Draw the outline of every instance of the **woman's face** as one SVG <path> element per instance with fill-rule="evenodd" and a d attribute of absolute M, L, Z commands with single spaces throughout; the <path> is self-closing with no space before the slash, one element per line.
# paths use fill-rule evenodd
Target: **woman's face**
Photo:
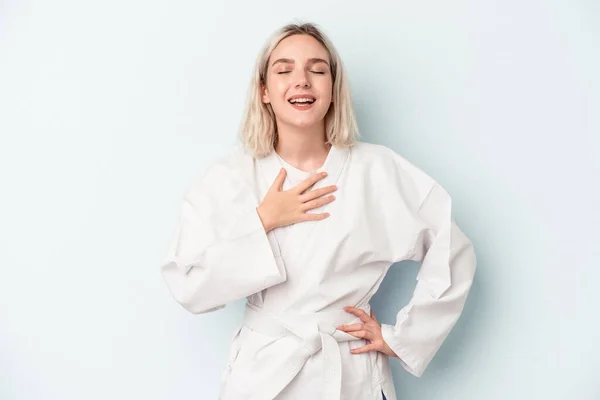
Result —
<path fill-rule="evenodd" d="M 299 128 L 308 128 L 317 127 L 324 123 L 324 118 L 332 101 L 332 78 L 330 68 L 330 62 L 327 50 L 315 39 L 308 35 L 292 35 L 281 41 L 274 50 L 269 59 L 266 76 L 266 87 L 262 88 L 262 103 L 270 103 L 275 114 L 279 131 L 284 126 Z"/>

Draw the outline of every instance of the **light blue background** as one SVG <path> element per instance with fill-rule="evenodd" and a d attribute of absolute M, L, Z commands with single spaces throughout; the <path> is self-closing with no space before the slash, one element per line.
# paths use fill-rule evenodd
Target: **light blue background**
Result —
<path fill-rule="evenodd" d="M 2 2 L 0 17 L 0 176 L 2 184 L 0 215 L 0 400 L 215 399 L 230 336 L 242 315 L 243 300 L 212 314 L 192 316 L 172 300 L 157 269 L 177 220 L 182 195 L 197 174 L 233 145 L 254 59 L 265 38 L 276 28 L 296 18 L 321 24 L 337 46 L 349 71 L 363 140 L 389 146 L 436 178 L 453 195 L 456 219 L 475 244 L 480 267 L 463 316 L 422 378 L 414 378 L 393 361 L 396 389 L 401 400 L 600 399 L 600 292 L 600 160 L 600 11 L 597 1 L 342 1 L 181 2 L 153 1 L 6 1 Z M 399 264 L 386 279 L 373 304 L 380 321 L 391 322 L 410 297 L 418 264 Z"/>

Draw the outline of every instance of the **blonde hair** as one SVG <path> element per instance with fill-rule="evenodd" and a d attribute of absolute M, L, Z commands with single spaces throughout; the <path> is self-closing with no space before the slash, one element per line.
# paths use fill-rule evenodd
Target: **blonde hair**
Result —
<path fill-rule="evenodd" d="M 273 150 L 277 142 L 277 128 L 275 116 L 270 104 L 266 104 L 261 101 L 261 85 L 266 84 L 266 75 L 270 56 L 277 45 L 284 39 L 293 35 L 310 35 L 323 45 L 329 54 L 333 84 L 332 103 L 325 116 L 325 129 L 328 143 L 335 146 L 346 147 L 351 147 L 360 136 L 352 103 L 350 87 L 342 61 L 332 43 L 324 33 L 314 23 L 292 24 L 286 25 L 279 29 L 268 39 L 257 58 L 249 89 L 245 111 L 240 126 L 239 138 L 244 149 L 257 158 L 266 156 Z"/>

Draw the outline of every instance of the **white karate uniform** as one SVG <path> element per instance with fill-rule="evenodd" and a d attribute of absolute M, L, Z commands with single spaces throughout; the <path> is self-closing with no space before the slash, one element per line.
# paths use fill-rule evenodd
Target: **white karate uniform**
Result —
<path fill-rule="evenodd" d="M 370 313 L 369 303 L 392 264 L 404 260 L 422 261 L 413 295 L 409 303 L 398 312 L 395 325 L 382 324 L 383 339 L 399 357 L 398 361 L 411 374 L 420 377 L 461 315 L 475 273 L 476 259 L 472 244 L 452 218 L 450 196 L 433 178 L 387 147 L 358 141 L 352 148 L 332 147 L 321 170 L 329 173 L 311 189 L 338 184 L 335 201 L 308 212 L 314 213 L 329 212 L 331 217 L 318 221 L 305 221 L 265 232 L 256 210 L 283 164 L 288 173 L 283 189 L 290 189 L 310 175 L 286 163 L 274 152 L 258 160 L 238 149 L 214 163 L 191 187 L 184 198 L 179 223 L 161 268 L 165 280 L 174 298 L 190 312 L 198 314 L 218 310 L 231 301 L 247 297 L 244 319 L 232 340 L 227 366 L 223 372 L 220 400 L 287 400 L 296 399 L 351 400 L 382 399 L 382 390 L 389 400 L 396 400 L 388 356 L 378 352 L 351 354 L 350 349 L 365 346 L 367 341 L 335 329 L 339 325 L 360 322 L 358 318 L 342 309 L 351 305 Z"/>

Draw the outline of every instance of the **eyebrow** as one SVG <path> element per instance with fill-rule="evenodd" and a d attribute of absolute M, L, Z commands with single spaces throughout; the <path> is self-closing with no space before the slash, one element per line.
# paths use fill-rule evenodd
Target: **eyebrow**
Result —
<path fill-rule="evenodd" d="M 292 59 L 286 58 L 282 58 L 273 62 L 271 66 L 272 68 L 275 64 L 280 63 L 293 64 L 296 62 Z M 319 63 L 325 63 L 329 67 L 329 63 L 324 59 L 318 58 L 311 58 L 307 61 L 312 64 Z"/>

